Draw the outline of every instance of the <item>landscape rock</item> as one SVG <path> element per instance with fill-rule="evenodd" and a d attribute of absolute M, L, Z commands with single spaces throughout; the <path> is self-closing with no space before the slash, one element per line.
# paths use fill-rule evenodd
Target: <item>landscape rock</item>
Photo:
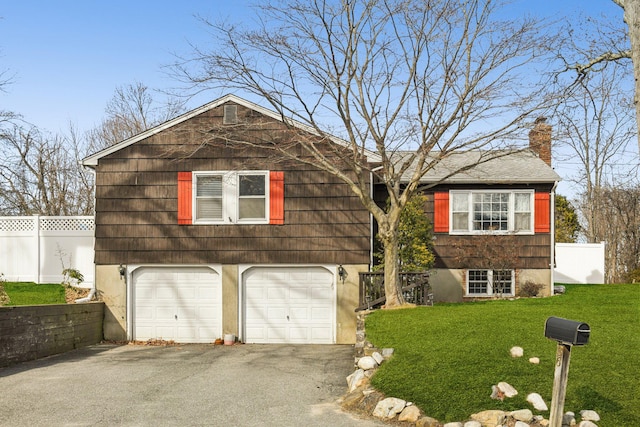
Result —
<path fill-rule="evenodd" d="M 581 421 L 578 425 L 578 427 L 598 427 L 596 424 L 591 421 L 587 420 L 585 421 Z"/>
<path fill-rule="evenodd" d="M 357 389 L 348 393 L 342 398 L 341 402 L 341 406 L 346 409 L 350 409 L 357 408 L 360 403 L 364 398 L 364 394 L 362 389 Z"/>
<path fill-rule="evenodd" d="M 392 348 L 383 348 L 382 351 L 382 355 L 385 360 L 390 358 L 392 357 L 394 353 L 394 349 Z"/>
<path fill-rule="evenodd" d="M 505 382 L 499 382 L 497 386 L 500 390 L 504 393 L 505 397 L 511 398 L 518 394 L 518 392 L 514 387 L 509 384 Z"/>
<path fill-rule="evenodd" d="M 594 422 L 600 421 L 600 417 L 598 413 L 592 410 L 581 410 L 580 413 L 581 419 L 585 421 L 596 421 Z"/>
<path fill-rule="evenodd" d="M 515 346 L 510 349 L 511 358 L 512 357 L 516 358 L 518 357 L 522 357 L 524 353 L 523 347 Z"/>
<path fill-rule="evenodd" d="M 426 416 L 424 416 L 416 421 L 416 427 L 436 427 L 440 426 L 440 424 L 438 420 L 434 418 Z"/>
<path fill-rule="evenodd" d="M 516 421 L 516 424 L 515 422 L 514 427 L 530 427 L 528 423 L 520 421 Z"/>
<path fill-rule="evenodd" d="M 480 422 L 472 420 L 473 421 L 469 421 L 464 424 L 464 427 L 482 427 L 482 425 Z"/>
<path fill-rule="evenodd" d="M 531 410 L 527 409 L 524 409 L 520 410 L 514 411 L 509 414 L 512 418 L 518 421 L 520 421 L 528 423 L 532 421 L 533 419 L 533 414 Z"/>
<path fill-rule="evenodd" d="M 414 405 L 406 406 L 402 411 L 398 417 L 398 421 L 404 421 L 414 423 L 419 419 L 421 414 L 419 408 Z"/>
<path fill-rule="evenodd" d="M 365 370 L 370 370 L 375 368 L 379 365 L 378 364 L 375 359 L 371 356 L 366 356 L 359 359 L 357 364 L 358 368 Z"/>
<path fill-rule="evenodd" d="M 366 413 L 371 414 L 377 405 L 380 400 L 384 399 L 384 395 L 376 390 L 372 392 L 365 395 L 360 405 L 361 410 Z"/>
<path fill-rule="evenodd" d="M 491 398 L 497 400 L 504 400 L 505 397 L 513 397 L 518 394 L 517 390 L 509 384 L 505 382 L 501 382 L 496 385 L 493 385 L 492 388 Z"/>
<path fill-rule="evenodd" d="M 536 415 L 534 418 L 534 422 L 537 423 L 538 426 L 543 427 L 547 427 L 549 424 L 549 420 L 545 419 L 544 417 L 540 415 Z"/>
<path fill-rule="evenodd" d="M 442 427 L 464 427 L 463 423 L 459 422 L 452 422 L 448 423 L 447 423 Z"/>
<path fill-rule="evenodd" d="M 576 425 L 575 413 L 569 411 L 564 414 L 562 420 L 562 425 L 565 426 L 572 426 Z"/>
<path fill-rule="evenodd" d="M 386 398 L 378 402 L 373 412 L 373 416 L 384 419 L 392 419 L 404 409 L 406 404 L 406 401 L 396 398 L 390 397 L 392 398 Z"/>
<path fill-rule="evenodd" d="M 547 411 L 548 407 L 542 397 L 537 393 L 532 393 L 527 396 L 527 401 L 533 405 L 536 410 L 541 411 Z"/>
<path fill-rule="evenodd" d="M 364 374 L 364 370 L 358 369 L 351 374 L 347 377 L 347 381 L 349 392 L 353 391 L 357 388 L 363 385 L 367 380 Z"/>
<path fill-rule="evenodd" d="M 503 424 L 507 415 L 504 411 L 496 410 L 487 410 L 471 415 L 471 419 L 479 422 L 485 427 L 496 427 Z"/>
<path fill-rule="evenodd" d="M 540 359 L 537 357 L 531 357 L 529 360 L 529 362 L 532 364 L 536 364 L 537 366 L 540 362 Z"/>
<path fill-rule="evenodd" d="M 377 351 L 373 353 L 371 357 L 375 360 L 378 365 L 382 364 L 384 360 L 384 357 Z"/>

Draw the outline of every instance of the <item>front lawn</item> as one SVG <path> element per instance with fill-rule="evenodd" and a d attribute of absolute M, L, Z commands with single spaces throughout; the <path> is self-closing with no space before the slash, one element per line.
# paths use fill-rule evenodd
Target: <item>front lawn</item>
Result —
<path fill-rule="evenodd" d="M 537 413 L 525 399 L 529 393 L 538 392 L 550 407 L 557 343 L 544 337 L 544 327 L 547 317 L 556 316 L 588 323 L 591 329 L 589 345 L 573 347 L 564 409 L 578 414 L 581 409 L 596 410 L 601 415 L 600 427 L 640 426 L 640 285 L 566 285 L 566 294 L 547 298 L 524 299 L 455 304 L 437 304 L 433 307 L 421 307 L 397 310 L 379 310 L 368 316 L 366 322 L 367 339 L 379 348 L 390 347 L 395 349 L 394 357 L 380 367 L 371 382 L 374 386 L 387 395 L 413 402 L 428 415 L 445 422 L 468 420 L 471 414 L 490 409 L 512 410 L 528 408 Z M 505 380 L 519 391 L 518 396 L 502 401 L 490 399 L 491 386 Z M 512 346 L 524 347 L 524 357 L 512 359 L 508 352 Z M 540 357 L 540 365 L 529 364 L 529 357 Z M 540 413 L 548 418 L 549 411 Z"/>
<path fill-rule="evenodd" d="M 42 304 L 65 304 L 65 287 L 60 284 L 36 284 L 32 282 L 3 282 L 3 286 L 9 300 L 8 306 L 36 305 Z"/>

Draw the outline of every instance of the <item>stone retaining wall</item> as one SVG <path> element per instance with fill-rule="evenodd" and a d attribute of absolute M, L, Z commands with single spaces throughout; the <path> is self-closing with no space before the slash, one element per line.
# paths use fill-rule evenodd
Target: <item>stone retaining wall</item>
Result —
<path fill-rule="evenodd" d="M 92 303 L 4 307 L 0 307 L 0 366 L 6 366 L 16 363 L 40 358 L 69 351 L 78 348 L 98 343 L 103 339 L 104 302 L 90 302 Z"/>

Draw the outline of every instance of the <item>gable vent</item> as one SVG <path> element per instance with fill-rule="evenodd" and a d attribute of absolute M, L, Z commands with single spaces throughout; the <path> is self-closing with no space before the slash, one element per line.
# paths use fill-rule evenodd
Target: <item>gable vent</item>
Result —
<path fill-rule="evenodd" d="M 237 124 L 238 122 L 237 111 L 237 105 L 224 105 L 223 122 L 223 124 L 227 125 L 228 124 Z"/>

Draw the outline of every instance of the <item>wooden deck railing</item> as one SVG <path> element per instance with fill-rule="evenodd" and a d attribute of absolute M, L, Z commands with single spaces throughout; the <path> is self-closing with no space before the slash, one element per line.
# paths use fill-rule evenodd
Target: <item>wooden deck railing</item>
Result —
<path fill-rule="evenodd" d="M 384 272 L 363 272 L 359 274 L 359 305 L 356 311 L 380 307 L 385 303 L 386 299 L 384 285 Z M 402 284 L 402 292 L 406 301 L 417 305 L 433 305 L 433 295 L 429 281 L 429 273 L 424 272 L 422 273 L 400 273 L 400 280 Z"/>

